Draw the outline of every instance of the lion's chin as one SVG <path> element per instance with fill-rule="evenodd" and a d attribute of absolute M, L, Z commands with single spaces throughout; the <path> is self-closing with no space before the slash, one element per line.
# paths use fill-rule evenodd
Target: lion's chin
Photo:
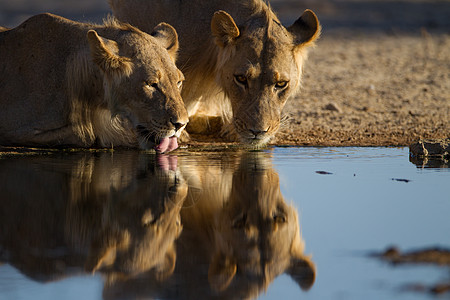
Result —
<path fill-rule="evenodd" d="M 255 138 L 241 137 L 240 140 L 244 147 L 252 148 L 253 149 L 257 149 L 265 147 L 269 142 L 271 138 L 271 136 L 265 136 L 267 137 L 259 138 Z"/>

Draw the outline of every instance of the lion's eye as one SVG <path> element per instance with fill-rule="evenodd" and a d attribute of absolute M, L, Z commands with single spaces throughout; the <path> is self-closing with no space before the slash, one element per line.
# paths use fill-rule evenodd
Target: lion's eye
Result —
<path fill-rule="evenodd" d="M 241 75 L 235 75 L 234 77 L 237 84 L 242 85 L 246 87 L 248 84 L 247 78 L 245 76 Z"/>
<path fill-rule="evenodd" d="M 275 85 L 275 89 L 279 89 L 278 90 L 286 88 L 288 84 L 288 81 L 279 81 L 281 82 L 277 82 Z"/>
<path fill-rule="evenodd" d="M 145 82 L 145 86 L 149 88 L 151 88 L 158 89 L 159 87 L 158 88 L 158 83 L 156 82 Z"/>
<path fill-rule="evenodd" d="M 177 83 L 177 87 L 180 89 L 182 86 L 183 82 L 182 81 L 178 81 Z"/>

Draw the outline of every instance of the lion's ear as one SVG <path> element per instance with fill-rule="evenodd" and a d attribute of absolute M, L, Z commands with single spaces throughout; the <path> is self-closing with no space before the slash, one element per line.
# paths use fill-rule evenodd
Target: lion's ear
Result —
<path fill-rule="evenodd" d="M 119 78 L 123 76 L 127 76 L 131 73 L 132 67 L 132 63 L 130 59 L 125 57 L 120 56 L 114 53 L 118 50 L 117 44 L 113 41 L 100 37 L 95 30 L 89 30 L 87 34 L 87 38 L 89 43 L 90 51 L 92 58 L 94 62 L 105 74 L 111 78 Z"/>
<path fill-rule="evenodd" d="M 219 292 L 225 290 L 230 284 L 235 275 L 237 270 L 237 266 L 235 262 L 230 258 L 221 253 L 216 253 L 213 258 L 210 264 L 208 272 L 208 278 L 211 288 L 215 291 Z"/>
<path fill-rule="evenodd" d="M 225 47 L 234 41 L 234 40 L 240 36 L 240 32 L 232 17 L 227 12 L 223 11 L 218 11 L 214 13 L 211 23 L 211 30 L 213 35 L 216 39 L 216 43 L 221 47 Z"/>
<path fill-rule="evenodd" d="M 316 271 L 314 263 L 309 259 L 311 258 L 301 255 L 296 257 L 295 256 L 291 258 L 291 263 L 288 269 L 287 268 L 287 273 L 292 277 L 303 290 L 308 290 L 314 283 L 315 279 Z"/>
<path fill-rule="evenodd" d="M 305 45 L 311 45 L 319 38 L 321 31 L 321 27 L 317 17 L 312 10 L 306 9 L 300 18 L 295 21 L 294 24 L 287 28 L 290 33 L 294 36 L 294 42 L 296 46 Z"/>
<path fill-rule="evenodd" d="M 176 60 L 177 51 L 179 47 L 178 36 L 175 28 L 168 24 L 162 22 L 157 25 L 153 30 L 151 35 L 156 38 L 161 45 L 168 51 L 174 61 Z"/>

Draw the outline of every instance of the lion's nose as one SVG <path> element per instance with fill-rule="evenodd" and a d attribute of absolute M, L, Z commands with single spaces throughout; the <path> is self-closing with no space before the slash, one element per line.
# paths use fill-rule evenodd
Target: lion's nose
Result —
<path fill-rule="evenodd" d="M 171 119 L 170 118 L 170 123 L 174 126 L 176 131 L 177 131 L 182 128 L 182 127 L 186 125 L 186 123 L 179 122 L 175 121 L 175 122 Z"/>
<path fill-rule="evenodd" d="M 263 135 L 268 132 L 269 128 L 266 130 L 257 130 L 249 129 L 249 131 L 253 134 L 255 138 L 259 138 L 258 137 Z"/>

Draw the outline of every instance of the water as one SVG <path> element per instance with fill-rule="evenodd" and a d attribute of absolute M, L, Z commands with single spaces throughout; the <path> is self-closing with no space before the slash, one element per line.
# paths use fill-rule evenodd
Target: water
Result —
<path fill-rule="evenodd" d="M 0 165 L 0 262 L 0 299 L 209 299 L 213 298 L 306 299 L 427 299 L 434 298 L 427 292 L 406 290 L 407 286 L 417 284 L 428 286 L 450 281 L 449 268 L 430 265 L 410 265 L 394 266 L 368 255 L 394 245 L 404 251 L 437 246 L 450 248 L 450 195 L 449 190 L 450 170 L 442 163 L 438 169 L 410 163 L 407 148 L 274 148 L 260 152 L 195 152 L 179 151 L 176 155 L 160 156 L 132 151 L 60 153 L 1 157 Z"/>

